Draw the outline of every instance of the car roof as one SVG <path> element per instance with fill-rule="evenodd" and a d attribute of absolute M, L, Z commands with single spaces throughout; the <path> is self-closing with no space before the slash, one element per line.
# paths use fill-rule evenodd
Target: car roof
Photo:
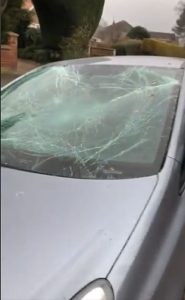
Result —
<path fill-rule="evenodd" d="M 166 68 L 185 69 L 185 59 L 181 58 L 170 57 L 148 56 L 113 56 L 111 57 L 93 57 L 89 58 L 77 59 L 65 61 L 52 63 L 52 65 L 58 66 L 59 65 L 74 65 L 78 64 L 101 65 L 119 65 L 136 66 L 157 67 Z"/>

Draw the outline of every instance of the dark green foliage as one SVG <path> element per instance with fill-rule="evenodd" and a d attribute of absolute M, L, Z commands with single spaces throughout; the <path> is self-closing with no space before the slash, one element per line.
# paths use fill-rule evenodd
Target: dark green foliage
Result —
<path fill-rule="evenodd" d="M 22 0 L 9 0 L 8 5 L 3 16 L 2 24 L 3 32 L 12 31 L 16 32 L 20 34 L 19 41 L 19 46 L 21 49 L 19 52 L 20 57 L 40 59 L 43 54 L 44 56 L 44 60 L 55 60 L 70 57 L 70 58 L 86 56 L 87 54 L 87 49 L 89 40 L 95 31 L 99 23 L 102 13 L 105 0 L 90 0 L 92 1 L 82 0 L 33 0 L 34 5 L 40 22 L 42 38 L 44 50 L 38 50 L 37 48 L 41 47 L 41 42 L 39 33 L 32 30 L 27 30 L 29 23 L 24 11 L 21 8 Z M 24 51 L 23 48 L 27 48 Z"/>
<path fill-rule="evenodd" d="M 37 47 L 42 45 L 42 41 L 40 29 L 32 28 L 28 28 L 26 32 L 26 37 L 25 35 L 26 41 L 26 45 L 27 47 L 31 46 L 35 46 Z"/>
<path fill-rule="evenodd" d="M 117 56 L 126 55 L 142 55 L 143 53 L 142 46 L 142 42 L 138 40 L 128 40 L 121 44 L 117 44 L 112 46 L 115 50 L 116 48 L 116 54 Z"/>
<path fill-rule="evenodd" d="M 124 44 L 117 44 L 112 46 L 114 47 L 112 48 L 116 49 L 116 55 L 119 56 L 126 55 L 126 49 Z"/>
<path fill-rule="evenodd" d="M 45 47 L 48 48 L 58 49 L 61 42 L 64 38 L 68 38 L 72 37 L 74 33 L 78 28 L 86 25 L 88 19 L 89 32 L 88 39 L 90 39 L 97 27 L 102 14 L 104 4 L 104 0 L 66 0 L 33 0 L 33 2 L 39 18 L 43 40 Z"/>
<path fill-rule="evenodd" d="M 1 30 L 2 34 L 3 33 L 10 31 L 16 32 L 16 31 L 18 24 L 20 16 L 20 12 L 21 8 L 22 0 L 15 0 L 13 1 L 8 1 L 7 5 L 2 17 Z"/>
<path fill-rule="evenodd" d="M 17 28 L 16 26 L 15 32 L 19 34 L 18 42 L 18 46 L 19 48 L 24 47 L 26 47 L 26 34 L 28 26 L 29 25 L 31 21 L 30 16 L 27 10 L 25 10 L 21 9 L 19 12 L 19 22 L 17 24 Z"/>
<path fill-rule="evenodd" d="M 18 56 L 19 58 L 32 60 L 39 63 L 44 64 L 48 62 L 52 62 L 56 61 L 61 60 L 61 56 L 62 58 L 60 51 L 44 49 L 41 49 L 39 46 L 38 48 L 34 46 L 31 46 L 21 49 L 18 50 Z"/>
<path fill-rule="evenodd" d="M 90 29 L 87 21 L 85 25 L 84 23 L 84 26 L 80 26 L 76 29 L 71 37 L 64 38 L 61 40 L 61 44 L 60 47 L 62 51 L 61 55 L 63 56 L 61 58 L 65 60 L 70 59 L 74 59 L 86 57 L 88 54 L 88 49 L 87 47 L 89 39 L 90 31 Z"/>
<path fill-rule="evenodd" d="M 2 16 L 1 29 L 1 42 L 4 43 L 6 42 L 6 32 L 11 31 L 19 34 L 19 38 L 18 43 L 19 43 L 19 47 L 25 47 L 25 33 L 27 29 L 27 28 L 31 21 L 31 17 L 28 11 L 23 9 L 21 9 L 22 0 L 12 0 L 14 1 L 9 1 L 5 10 Z"/>
<path fill-rule="evenodd" d="M 43 49 L 39 49 L 34 51 L 33 60 L 40 63 L 44 64 L 48 62 L 52 62 L 56 61 L 61 60 L 61 51 L 59 50 L 55 50 L 49 49 L 51 50 Z"/>
<path fill-rule="evenodd" d="M 30 59 L 32 60 L 34 55 L 35 47 L 36 46 L 29 46 L 31 47 L 21 48 L 18 50 L 18 57 L 24 59 Z"/>
<path fill-rule="evenodd" d="M 42 41 L 41 36 L 40 29 L 32 28 L 28 28 L 26 32 L 26 36 L 25 39 L 26 43 L 26 47 L 24 48 L 19 49 L 18 54 L 19 57 L 23 59 L 29 59 L 43 64 L 48 62 L 51 61 L 61 60 L 61 51 L 49 49 L 43 49 L 42 46 Z"/>
<path fill-rule="evenodd" d="M 40 30 L 35 28 L 28 28 L 25 33 L 25 38 L 24 43 L 25 41 L 25 48 L 24 46 L 19 49 L 18 54 L 19 57 L 25 59 L 29 59 L 37 61 L 41 62 L 39 61 L 41 60 L 40 58 L 41 54 L 37 55 L 37 51 L 40 51 L 40 49 L 42 46 L 42 42 Z M 45 62 L 45 58 L 43 57 L 44 62 Z M 39 60 L 36 58 L 39 57 Z"/>
<path fill-rule="evenodd" d="M 176 22 L 176 26 L 173 29 L 174 32 L 179 36 L 185 36 L 185 2 L 181 1 L 179 4 L 178 8 L 177 8 L 179 15 L 179 17 Z"/>
<path fill-rule="evenodd" d="M 150 33 L 145 28 L 140 26 L 135 26 L 137 27 L 132 28 L 127 35 L 129 38 L 134 39 L 141 39 L 141 40 L 146 38 L 150 38 Z"/>

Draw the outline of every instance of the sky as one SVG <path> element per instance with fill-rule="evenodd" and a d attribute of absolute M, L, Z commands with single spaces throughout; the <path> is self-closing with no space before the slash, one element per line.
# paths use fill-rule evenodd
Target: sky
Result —
<path fill-rule="evenodd" d="M 105 3 L 103 15 L 103 19 L 111 25 L 114 19 L 116 23 L 117 22 L 123 20 L 127 21 L 129 23 L 133 26 L 139 25 L 145 27 L 151 31 L 171 32 L 172 28 L 175 24 L 178 16 L 175 8 L 179 1 L 177 0 L 105 0 Z"/>

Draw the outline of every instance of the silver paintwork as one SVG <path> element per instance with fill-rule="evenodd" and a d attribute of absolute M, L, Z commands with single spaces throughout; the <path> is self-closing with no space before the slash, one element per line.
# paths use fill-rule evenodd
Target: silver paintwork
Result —
<path fill-rule="evenodd" d="M 181 91 L 179 97 L 179 103 L 176 116 L 174 127 L 170 144 L 168 154 L 168 156 L 173 158 L 181 162 L 182 160 L 184 148 L 185 146 L 183 142 L 185 141 L 185 103 L 184 105 L 185 99 L 185 75 L 183 79 Z"/>
<path fill-rule="evenodd" d="M 109 279 L 113 286 L 117 299 L 157 300 L 175 300 L 181 299 L 183 292 L 183 288 L 185 285 L 185 220 L 185 194 L 178 196 L 178 184 L 179 164 L 172 159 L 168 158 L 164 168 L 159 177 L 158 184 L 148 205 L 136 229 L 127 245 L 120 255 L 108 276 Z"/>
<path fill-rule="evenodd" d="M 107 278 L 112 286 L 115 294 L 115 300 L 181 300 L 185 283 L 185 190 L 180 196 L 179 191 L 180 172 L 182 160 L 185 153 L 185 76 L 184 78 L 173 131 L 164 167 L 160 173 L 152 177 L 129 180 L 107 181 L 99 181 L 68 179 L 28 173 L 9 169 L 2 169 L 2 225 L 1 229 L 2 239 L 2 274 L 1 283 L 2 291 L 1 300 L 68 300 L 88 283 L 99 278 Z M 184 60 L 172 58 L 142 57 L 113 57 L 115 58 L 92 59 L 73 61 L 71 63 L 101 63 L 155 66 L 179 68 L 184 68 Z M 63 61 L 62 65 L 69 63 Z"/>
<path fill-rule="evenodd" d="M 69 299 L 82 287 L 92 280 L 106 276 L 115 259 L 119 254 L 120 250 L 127 241 L 138 221 L 157 183 L 157 176 L 144 179 L 107 181 L 85 180 L 58 178 L 48 176 L 21 172 L 4 168 L 2 172 L 2 258 L 2 300 L 22 300 L 33 299 L 45 299 Z"/>
<path fill-rule="evenodd" d="M 180 69 L 185 69 L 185 60 L 180 58 L 169 57 L 149 56 L 118 56 L 114 57 L 110 57 L 92 58 L 88 58 L 75 60 L 71 60 L 54 63 L 50 64 L 52 65 L 56 65 L 62 64 L 60 65 L 75 64 L 94 64 L 125 65 L 133 66 L 158 67 L 162 67 Z"/>

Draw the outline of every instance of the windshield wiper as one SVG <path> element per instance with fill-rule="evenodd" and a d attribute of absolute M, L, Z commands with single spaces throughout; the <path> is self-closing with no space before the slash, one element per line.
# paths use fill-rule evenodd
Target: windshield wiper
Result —
<path fill-rule="evenodd" d="M 18 114 L 14 116 L 7 118 L 1 122 L 1 133 L 3 133 L 8 129 L 12 127 L 18 122 L 25 116 L 25 113 L 22 113 Z"/>

